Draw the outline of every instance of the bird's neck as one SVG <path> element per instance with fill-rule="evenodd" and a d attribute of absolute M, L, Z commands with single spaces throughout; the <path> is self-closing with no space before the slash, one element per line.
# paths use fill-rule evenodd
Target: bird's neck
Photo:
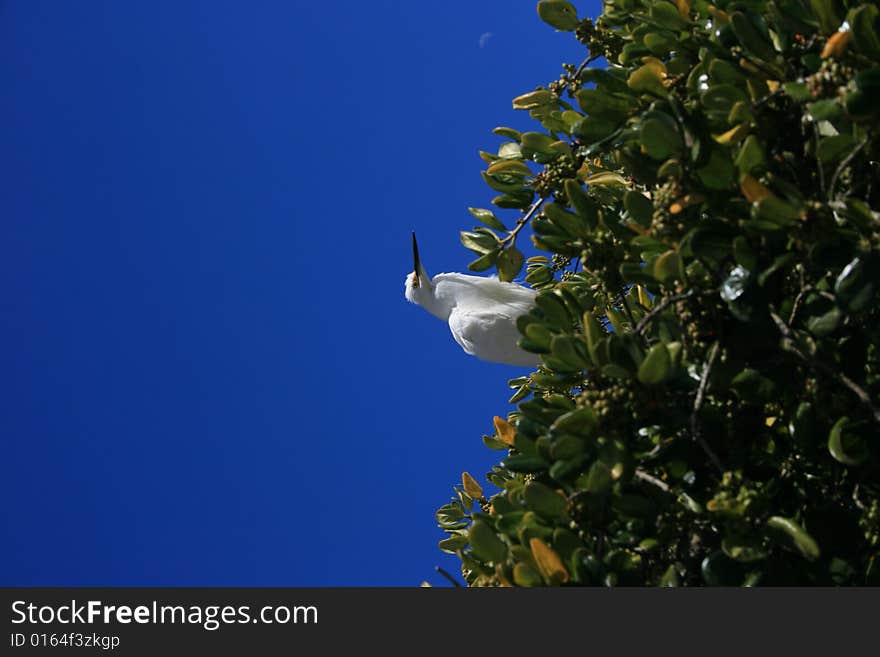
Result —
<path fill-rule="evenodd" d="M 430 285 L 424 285 L 417 288 L 411 289 L 412 298 L 410 300 L 414 302 L 438 318 L 444 321 L 448 321 L 450 315 L 455 305 L 455 299 L 453 294 L 447 285 L 433 283 Z"/>
<path fill-rule="evenodd" d="M 445 290 L 436 288 L 425 290 L 425 294 L 416 302 L 429 312 L 443 321 L 447 321 L 455 304 L 452 298 L 442 293 Z"/>

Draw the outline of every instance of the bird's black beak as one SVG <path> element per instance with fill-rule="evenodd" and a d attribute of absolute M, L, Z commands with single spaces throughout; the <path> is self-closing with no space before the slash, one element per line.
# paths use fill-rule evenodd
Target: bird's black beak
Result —
<path fill-rule="evenodd" d="M 412 241 L 414 264 L 414 278 L 413 287 L 419 287 L 420 283 L 420 277 L 421 265 L 418 248 L 415 232 L 413 230 L 412 237 Z"/>

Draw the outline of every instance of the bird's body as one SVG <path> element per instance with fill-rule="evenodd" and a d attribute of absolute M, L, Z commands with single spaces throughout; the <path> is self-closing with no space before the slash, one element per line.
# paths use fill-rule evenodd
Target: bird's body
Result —
<path fill-rule="evenodd" d="M 483 360 L 520 366 L 535 366 L 540 360 L 537 355 L 522 350 L 517 344 L 520 335 L 515 324 L 517 318 L 526 313 L 534 306 L 535 291 L 514 283 L 504 282 L 494 277 L 483 277 L 457 273 L 441 273 L 431 279 L 420 265 L 414 241 L 415 271 L 407 276 L 405 287 L 406 298 L 442 320 L 447 322 L 454 338 L 464 351 Z"/>

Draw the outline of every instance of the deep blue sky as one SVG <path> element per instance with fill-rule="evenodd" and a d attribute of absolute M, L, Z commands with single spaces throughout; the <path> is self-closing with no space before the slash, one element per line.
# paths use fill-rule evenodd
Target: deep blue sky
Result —
<path fill-rule="evenodd" d="M 511 110 L 510 99 L 556 77 L 561 61 L 578 63 L 584 54 L 575 41 L 538 21 L 533 1 L 381 2 L 127 2 L 8 0 L 0 4 L 0 318 L 0 434 L 2 442 L 0 585 L 417 585 L 424 579 L 443 585 L 433 566 L 455 569 L 458 561 L 439 552 L 433 511 L 446 502 L 463 469 L 481 477 L 499 457 L 480 443 L 494 415 L 508 412 L 506 380 L 522 370 L 480 362 L 462 353 L 443 324 L 403 299 L 403 280 L 411 265 L 409 230 L 417 230 L 429 272 L 462 270 L 469 259 L 457 232 L 472 225 L 466 206 L 487 205 L 494 194 L 481 183 L 478 150 L 498 147 L 493 126 L 532 127 L 529 118 Z M 595 16 L 597 1 L 578 5 Z"/>

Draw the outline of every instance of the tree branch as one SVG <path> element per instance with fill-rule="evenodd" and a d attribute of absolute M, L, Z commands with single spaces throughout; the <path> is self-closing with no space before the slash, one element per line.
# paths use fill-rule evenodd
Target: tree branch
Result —
<path fill-rule="evenodd" d="M 595 60 L 599 58 L 599 55 L 591 56 L 585 59 L 580 65 L 573 75 L 573 79 L 579 79 L 581 74 L 590 63 Z"/>
<path fill-rule="evenodd" d="M 868 142 L 868 137 L 865 137 L 841 162 L 837 168 L 829 184 L 827 192 L 826 201 L 831 201 L 836 184 L 839 177 L 845 169 Z"/>
<path fill-rule="evenodd" d="M 435 570 L 448 581 L 451 582 L 454 587 L 461 587 L 461 585 L 453 576 L 449 574 L 446 570 L 439 566 L 435 566 Z"/>
<path fill-rule="evenodd" d="M 643 333 L 652 320 L 672 304 L 690 297 L 696 293 L 693 289 L 687 292 L 667 297 L 666 297 L 647 313 L 635 327 L 635 333 L 639 334 Z"/>
<path fill-rule="evenodd" d="M 770 315 L 784 339 L 784 348 L 793 353 L 816 370 L 839 381 L 843 385 L 856 395 L 859 400 L 868 408 L 875 421 L 880 425 L 880 410 L 873 403 L 867 392 L 843 373 L 838 371 L 816 358 L 806 355 L 798 345 L 796 338 L 791 329 L 771 307 Z"/>
<path fill-rule="evenodd" d="M 511 245 L 515 244 L 516 238 L 518 234 L 525 224 L 531 219 L 534 214 L 547 198 L 543 197 L 539 197 L 537 201 L 534 202 L 525 215 L 518 219 L 514 227 L 507 236 L 500 241 L 501 249 L 506 248 L 509 242 Z"/>
<path fill-rule="evenodd" d="M 656 487 L 666 493 L 670 493 L 670 488 L 668 484 L 657 478 L 638 468 L 634 472 L 635 477 Z"/>
<path fill-rule="evenodd" d="M 705 397 L 711 372 L 719 351 L 719 342 L 715 341 L 709 352 L 708 359 L 704 368 L 690 420 L 692 437 L 696 441 L 719 471 L 723 473 L 726 469 L 717 455 L 709 446 L 703 437 L 700 428 L 699 413 L 702 407 Z"/>
<path fill-rule="evenodd" d="M 816 155 L 816 162 L 818 174 L 819 190 L 819 194 L 824 197 L 825 194 L 825 187 L 824 172 L 822 164 Z M 811 121 L 814 140 L 814 147 L 818 152 L 818 145 L 820 137 L 817 121 Z"/>

